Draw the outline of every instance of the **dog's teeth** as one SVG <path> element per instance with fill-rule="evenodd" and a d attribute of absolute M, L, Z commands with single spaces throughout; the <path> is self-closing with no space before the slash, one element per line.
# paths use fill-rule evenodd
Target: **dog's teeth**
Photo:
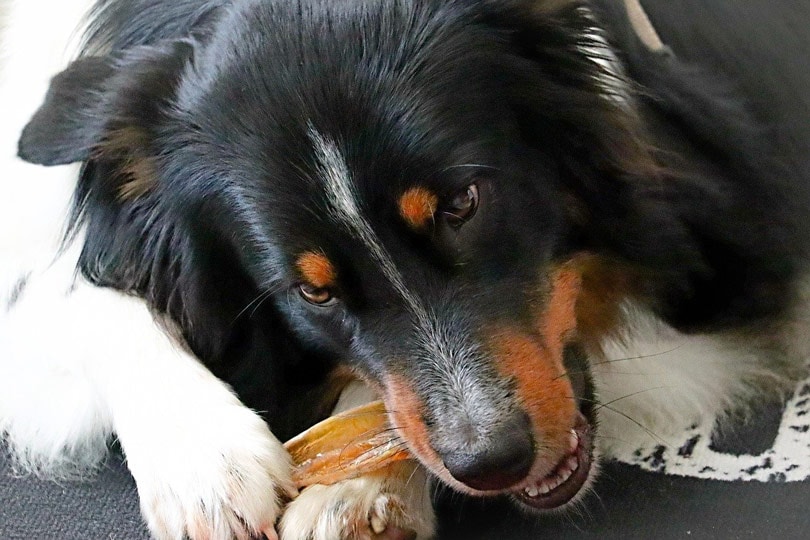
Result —
<path fill-rule="evenodd" d="M 571 478 L 573 474 L 579 467 L 579 462 L 577 457 L 574 455 L 568 457 L 557 469 L 555 476 L 543 479 L 536 487 L 532 486 L 525 488 L 526 494 L 531 497 L 535 497 L 539 494 L 544 495 L 556 489 Z"/>
<path fill-rule="evenodd" d="M 569 449 L 571 453 L 576 452 L 579 446 L 579 437 L 573 428 L 570 432 L 569 441 Z"/>

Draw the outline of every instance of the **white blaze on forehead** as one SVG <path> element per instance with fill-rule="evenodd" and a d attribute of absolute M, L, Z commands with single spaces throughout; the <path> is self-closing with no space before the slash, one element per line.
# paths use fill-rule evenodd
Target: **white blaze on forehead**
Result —
<path fill-rule="evenodd" d="M 348 166 L 336 143 L 322 135 L 310 124 L 308 134 L 314 146 L 320 172 L 330 204 L 329 213 L 358 237 L 369 250 L 374 258 L 381 267 L 384 274 L 420 320 L 427 320 L 427 314 L 420 302 L 407 288 L 401 275 L 391 257 L 382 245 L 378 237 L 365 217 L 361 213 L 357 192 Z"/>
<path fill-rule="evenodd" d="M 381 268 L 384 274 L 404 300 L 416 318 L 416 323 L 421 335 L 422 345 L 430 355 L 437 375 L 449 381 L 454 381 L 460 388 L 469 389 L 469 377 L 463 368 L 465 361 L 479 354 L 478 347 L 461 333 L 453 331 L 438 317 L 428 311 L 421 302 L 405 285 L 404 281 L 391 256 L 383 246 L 367 219 L 362 214 L 357 192 L 347 163 L 334 141 L 325 137 L 310 124 L 308 134 L 313 144 L 318 162 L 318 171 L 324 183 L 330 206 L 329 211 L 332 216 L 363 242 Z"/>
<path fill-rule="evenodd" d="M 354 232 L 364 234 L 371 231 L 360 211 L 355 188 L 347 163 L 335 143 L 321 135 L 315 128 L 309 125 L 309 136 L 313 143 L 319 167 L 319 171 L 325 181 L 326 191 L 329 197 L 333 216 L 340 220 Z"/>

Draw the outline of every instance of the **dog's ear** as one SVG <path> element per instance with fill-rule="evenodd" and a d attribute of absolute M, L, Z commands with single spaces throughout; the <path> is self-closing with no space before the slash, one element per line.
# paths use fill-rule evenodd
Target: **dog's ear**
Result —
<path fill-rule="evenodd" d="M 496 28 L 513 53 L 513 65 L 504 66 L 509 99 L 526 143 L 554 160 L 561 177 L 564 200 L 569 201 L 569 219 L 575 244 L 570 249 L 601 252 L 664 274 L 676 268 L 696 268 L 700 263 L 690 233 L 668 200 L 672 172 L 666 168 L 646 127 L 641 111 L 642 93 L 624 72 L 620 52 L 612 44 L 612 37 L 588 2 L 580 0 L 479 0 L 484 23 Z"/>
<path fill-rule="evenodd" d="M 79 268 L 89 282 L 143 298 L 156 316 L 178 340 L 182 342 L 218 376 L 230 383 L 247 405 L 273 416 L 282 392 L 278 386 L 282 361 L 272 362 L 275 357 L 302 362 L 312 372 L 321 360 L 292 339 L 266 294 L 242 266 L 229 233 L 223 233 L 216 206 L 192 195 L 192 188 L 181 196 L 160 181 L 171 176 L 156 163 L 173 145 L 160 136 L 172 130 L 178 84 L 193 57 L 194 43 L 179 41 L 131 48 L 114 56 L 81 58 L 53 79 L 47 98 L 25 129 L 19 144 L 19 155 L 30 162 L 49 165 L 85 161 L 76 189 L 70 231 L 84 230 Z"/>
<path fill-rule="evenodd" d="M 626 76 L 616 52 L 609 42 L 611 38 L 587 3 L 581 0 L 481 0 L 483 19 L 485 23 L 496 28 L 515 54 L 515 64 L 506 67 L 510 100 L 519 113 L 518 117 L 527 139 L 546 148 L 573 149 L 587 152 L 594 159 L 601 161 L 594 166 L 643 176 L 656 173 L 656 167 L 634 101 L 637 89 Z"/>
<path fill-rule="evenodd" d="M 36 164 L 55 165 L 84 161 L 94 158 L 117 161 L 121 169 L 119 178 L 122 182 L 119 191 L 126 193 L 141 189 L 153 179 L 148 178 L 150 147 L 157 130 L 170 107 L 178 81 L 193 52 L 193 45 L 185 40 L 156 45 L 135 47 L 124 52 L 104 57 L 85 57 L 75 61 L 64 71 L 52 79 L 45 101 L 24 129 L 19 142 L 18 153 L 22 159 Z"/>
<path fill-rule="evenodd" d="M 57 165 L 86 160 L 92 148 L 99 140 L 105 121 L 101 114 L 101 107 L 99 102 L 102 98 L 104 85 L 112 76 L 115 71 L 108 58 L 90 57 L 77 60 L 63 72 L 53 78 L 44 103 L 25 128 L 19 141 L 18 152 L 19 157 L 29 162 L 44 165 Z"/>

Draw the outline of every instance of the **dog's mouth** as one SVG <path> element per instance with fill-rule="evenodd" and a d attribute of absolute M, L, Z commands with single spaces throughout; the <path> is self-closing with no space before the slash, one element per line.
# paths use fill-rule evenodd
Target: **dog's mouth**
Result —
<path fill-rule="evenodd" d="M 552 510 L 564 506 L 580 494 L 591 476 L 594 460 L 594 428 L 592 422 L 593 385 L 589 375 L 587 357 L 580 348 L 571 345 L 565 348 L 564 362 L 578 405 L 573 427 L 570 431 L 566 452 L 549 472 L 534 475 L 523 481 L 518 488 L 511 491 L 516 500 L 529 507 L 539 510 Z"/>
<path fill-rule="evenodd" d="M 513 495 L 522 503 L 535 509 L 544 510 L 551 510 L 565 505 L 580 493 L 589 478 L 593 459 L 593 441 L 591 424 L 582 413 L 578 413 L 574 428 L 570 431 L 569 449 L 549 474 L 542 476 L 531 477 L 522 483 L 520 487 L 513 491 Z"/>

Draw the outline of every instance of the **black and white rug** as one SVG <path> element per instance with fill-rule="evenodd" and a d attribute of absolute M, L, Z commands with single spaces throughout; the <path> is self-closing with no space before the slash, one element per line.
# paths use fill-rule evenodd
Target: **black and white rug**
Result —
<path fill-rule="evenodd" d="M 683 426 L 680 439 L 663 443 L 650 438 L 650 442 L 632 451 L 624 450 L 613 456 L 618 461 L 647 471 L 708 480 L 772 482 L 794 482 L 810 480 L 810 378 L 798 385 L 794 394 L 781 409 L 776 402 L 760 404 L 737 422 L 721 427 L 710 421 L 700 425 Z"/>

